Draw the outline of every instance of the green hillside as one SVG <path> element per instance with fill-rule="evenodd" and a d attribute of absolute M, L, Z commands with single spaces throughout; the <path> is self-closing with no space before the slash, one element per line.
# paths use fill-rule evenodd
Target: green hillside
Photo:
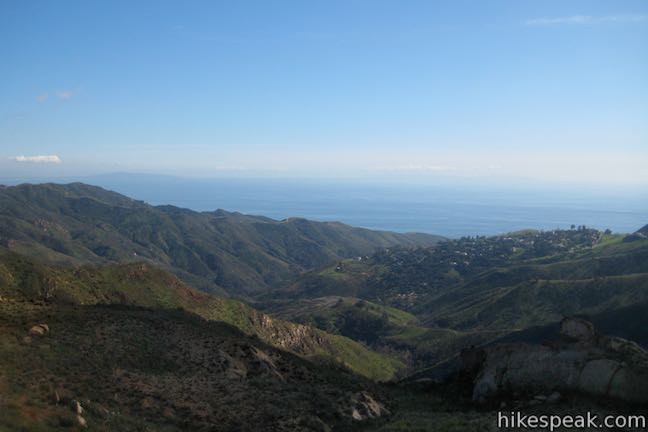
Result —
<path fill-rule="evenodd" d="M 293 301 L 285 301 L 279 300 L 266 303 L 256 303 L 261 308 L 276 316 L 300 322 L 311 320 L 323 326 L 328 326 L 332 332 L 344 332 L 345 326 L 350 325 L 349 321 L 363 315 L 367 321 L 383 321 L 375 326 L 387 329 L 398 329 L 417 325 L 419 321 L 414 315 L 394 308 L 351 297 L 332 296 L 310 299 L 305 299 Z"/>
<path fill-rule="evenodd" d="M 243 296 L 281 285 L 306 270 L 326 265 L 339 259 L 368 254 L 380 248 L 395 246 L 423 246 L 435 244 L 441 237 L 421 234 L 400 234 L 355 228 L 337 222 L 316 222 L 295 218 L 279 221 L 220 210 L 202 213 L 170 206 L 152 206 L 100 188 L 79 183 L 65 185 L 47 184 L 0 187 L 0 247 L 52 264 L 78 265 L 117 262 L 149 261 L 172 272 L 197 288 L 215 293 Z"/>
<path fill-rule="evenodd" d="M 337 368 L 317 366 L 294 355 L 272 347 L 222 322 L 208 321 L 181 310 L 139 308 L 130 306 L 87 306 L 56 304 L 37 304 L 3 299 L 0 303 L 0 389 L 0 431 L 35 431 L 82 430 L 84 424 L 91 431 L 183 431 L 190 430 L 255 431 L 263 424 L 264 430 L 281 431 L 354 430 L 363 423 L 353 418 L 354 410 L 366 416 L 367 403 L 386 404 L 383 392 L 372 383 Z M 29 328 L 38 323 L 48 324 L 48 331 L 40 336 L 28 336 Z M 80 404 L 80 416 L 76 415 L 74 400 Z"/>
<path fill-rule="evenodd" d="M 387 346 L 391 349 L 406 353 L 410 370 L 435 364 L 457 354 L 462 348 L 491 342 L 525 329 L 554 323 L 569 315 L 598 316 L 648 302 L 648 241 L 635 234 L 629 235 L 608 234 L 583 227 L 577 229 L 542 232 L 529 230 L 493 237 L 475 237 L 443 242 L 432 248 L 388 248 L 362 259 L 344 260 L 330 266 L 306 273 L 287 288 L 262 296 L 261 308 L 284 318 L 312 324 L 360 340 L 369 341 L 372 347 Z M 343 306 L 332 307 L 337 303 L 322 300 L 352 295 L 353 301 L 371 306 L 366 308 Z M 413 318 L 406 324 L 393 320 L 387 310 L 396 310 Z M 266 300 L 272 296 L 276 299 L 274 303 Z"/>
<path fill-rule="evenodd" d="M 648 240 L 640 242 L 608 244 L 585 251 L 577 258 L 526 261 L 496 268 L 478 275 L 467 283 L 445 294 L 437 296 L 415 308 L 425 322 L 463 329 L 518 329 L 560 320 L 564 316 L 575 314 L 589 315 L 623 307 L 648 299 Z"/>
<path fill-rule="evenodd" d="M 273 295 L 291 298 L 309 298 L 327 295 L 351 295 L 408 310 L 438 295 L 453 291 L 469 282 L 483 273 L 499 267 L 507 268 L 516 264 L 562 261 L 580 258 L 593 251 L 593 246 L 601 245 L 607 240 L 604 233 L 591 229 L 584 228 L 577 230 L 560 230 L 544 232 L 529 230 L 493 237 L 469 237 L 441 242 L 433 247 L 423 248 L 409 248 L 397 247 L 382 249 L 362 260 L 346 260 L 308 273 L 299 278 L 293 285 Z M 608 248 L 600 247 L 595 252 L 602 256 Z M 616 242 L 612 242 L 609 246 L 613 248 Z M 624 245 L 625 251 L 630 246 Z"/>
<path fill-rule="evenodd" d="M 3 299 L 17 301 L 38 301 L 57 304 L 108 305 L 118 304 L 161 309 L 182 309 L 196 314 L 208 320 L 225 322 L 276 347 L 287 350 L 317 362 L 330 362 L 342 365 L 359 374 L 374 379 L 389 380 L 402 366 L 398 361 L 369 350 L 357 342 L 310 327 L 272 318 L 238 301 L 218 297 L 197 291 L 167 272 L 145 263 L 136 263 L 96 267 L 64 268 L 42 265 L 18 255 L 4 252 L 0 254 L 0 295 Z"/>
<path fill-rule="evenodd" d="M 290 300 L 278 300 L 255 305 L 269 314 L 287 320 L 313 326 L 334 334 L 338 334 L 359 341 L 375 350 L 387 353 L 391 356 L 398 358 L 407 365 L 407 372 L 412 373 L 419 369 L 444 360 L 454 355 L 464 347 L 480 343 L 486 338 L 493 339 L 506 333 L 497 330 L 491 331 L 454 330 L 449 328 L 427 327 L 414 315 L 402 310 L 356 298 L 332 296 L 312 299 Z"/>

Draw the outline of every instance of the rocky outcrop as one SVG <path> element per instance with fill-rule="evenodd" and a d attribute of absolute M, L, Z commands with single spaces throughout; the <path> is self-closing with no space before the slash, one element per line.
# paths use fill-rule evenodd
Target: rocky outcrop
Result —
<path fill-rule="evenodd" d="M 239 381 L 247 378 L 249 374 L 270 374 L 284 382 L 285 378 L 280 372 L 272 355 L 254 346 L 241 345 L 233 347 L 229 353 L 222 349 L 218 350 L 214 357 L 213 363 L 218 366 L 219 372 L 224 374 L 227 379 L 235 380 Z"/>
<path fill-rule="evenodd" d="M 308 354 L 323 344 L 323 339 L 320 333 L 314 328 L 300 324 L 289 323 L 274 319 L 268 315 L 256 312 L 252 314 L 251 319 L 260 336 L 269 343 L 280 348 L 288 350 L 301 355 Z"/>
<path fill-rule="evenodd" d="M 362 391 L 353 395 L 351 399 L 351 417 L 356 421 L 363 421 L 369 419 L 377 418 L 390 415 L 390 413 L 383 404 L 377 401 L 366 391 Z"/>
<path fill-rule="evenodd" d="M 38 324 L 33 326 L 32 326 L 29 331 L 29 336 L 43 336 L 47 333 L 49 332 L 49 326 L 46 324 Z"/>
<path fill-rule="evenodd" d="M 580 392 L 591 396 L 611 398 L 633 403 L 648 403 L 648 353 L 633 342 L 619 338 L 598 335 L 590 322 L 576 318 L 566 318 L 561 324 L 561 337 L 558 341 L 544 345 L 525 344 L 521 343 L 499 344 L 463 353 L 465 372 L 475 374 L 473 397 L 474 401 L 484 401 L 492 397 L 524 392 L 550 393 L 555 391 Z"/>

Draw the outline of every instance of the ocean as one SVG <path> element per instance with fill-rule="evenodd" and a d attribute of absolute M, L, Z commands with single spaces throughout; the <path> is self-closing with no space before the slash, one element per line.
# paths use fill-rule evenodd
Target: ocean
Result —
<path fill-rule="evenodd" d="M 108 188 L 154 205 L 168 204 L 200 211 L 227 210 L 279 219 L 301 217 L 321 221 L 338 221 L 359 227 L 400 232 L 420 232 L 437 234 L 453 238 L 478 235 L 494 235 L 528 228 L 541 229 L 569 228 L 573 224 L 627 233 L 635 231 L 648 223 L 648 191 L 640 190 L 549 187 L 535 184 L 486 186 L 475 182 L 455 182 L 451 179 L 423 184 L 414 183 L 356 180 L 275 179 L 192 179 L 142 175 L 108 175 L 79 180 Z"/>

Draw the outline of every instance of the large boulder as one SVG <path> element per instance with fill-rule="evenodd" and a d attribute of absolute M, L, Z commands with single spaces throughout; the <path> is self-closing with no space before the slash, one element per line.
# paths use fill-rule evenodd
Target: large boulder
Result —
<path fill-rule="evenodd" d="M 648 403 L 648 368 L 629 367 L 625 365 L 621 365 L 614 375 L 613 374 L 608 385 L 607 396 L 633 403 Z"/>
<path fill-rule="evenodd" d="M 465 357 L 464 371 L 474 376 L 473 400 L 484 401 L 494 396 L 500 396 L 523 392 L 548 394 L 557 391 L 579 392 L 593 396 L 610 398 L 633 403 L 648 403 L 648 353 L 636 344 L 620 338 L 601 336 L 597 335 L 592 324 L 581 319 L 565 319 L 561 324 L 561 341 L 546 345 L 539 345 L 519 343 L 498 344 L 479 349 L 481 353 L 472 353 Z M 480 366 L 473 364 L 481 358 L 483 359 Z"/>
<path fill-rule="evenodd" d="M 586 359 L 586 353 L 573 350 L 560 351 L 547 346 L 524 344 L 499 344 L 485 349 L 485 359 L 475 381 L 473 392 L 473 399 L 482 402 L 491 397 L 499 394 L 515 392 L 521 390 L 532 392 L 564 391 L 577 386 L 580 374 L 580 370 Z"/>
<path fill-rule="evenodd" d="M 577 387 L 585 393 L 596 396 L 606 396 L 609 391 L 609 387 L 612 380 L 622 366 L 618 361 L 610 359 L 603 358 L 589 361 L 581 369 Z"/>

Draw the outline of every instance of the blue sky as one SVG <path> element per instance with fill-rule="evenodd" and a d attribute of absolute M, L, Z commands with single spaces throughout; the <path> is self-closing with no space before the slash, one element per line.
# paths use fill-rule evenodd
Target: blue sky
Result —
<path fill-rule="evenodd" d="M 0 1 L 0 170 L 7 176 L 68 176 L 120 171 L 202 176 L 228 176 L 453 177 L 501 179 L 527 178 L 558 182 L 648 184 L 648 21 L 648 1 L 216 1 L 136 2 Z"/>

